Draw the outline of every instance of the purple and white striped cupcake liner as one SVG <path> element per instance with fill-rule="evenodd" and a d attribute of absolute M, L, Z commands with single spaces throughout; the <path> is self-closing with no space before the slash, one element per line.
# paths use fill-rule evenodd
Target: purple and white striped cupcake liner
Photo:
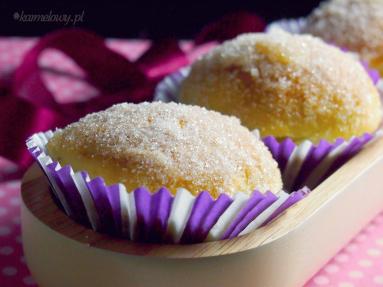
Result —
<path fill-rule="evenodd" d="M 333 145 L 322 140 L 317 146 L 307 141 L 298 146 L 289 139 L 279 142 L 274 137 L 266 137 L 264 141 L 281 169 L 286 192 L 281 190 L 277 195 L 270 192 L 262 193 L 255 191 L 250 195 L 240 192 L 233 197 L 223 194 L 214 200 L 206 190 L 195 196 L 181 187 L 174 196 L 164 187 L 153 193 L 141 186 L 132 191 L 127 191 L 124 185 L 119 183 L 107 186 L 101 177 L 91 178 L 86 171 L 74 171 L 70 165 L 62 167 L 48 155 L 45 146 L 54 133 L 50 131 L 33 135 L 27 140 L 27 147 L 42 169 L 48 180 L 55 198 L 66 214 L 74 220 L 97 231 L 140 242 L 171 243 L 187 244 L 233 238 L 250 232 L 267 224 L 305 196 L 310 190 L 305 184 L 313 188 L 327 176 L 361 149 L 373 136 L 367 135 L 347 141 L 339 140 Z"/>
<path fill-rule="evenodd" d="M 199 242 L 226 239 L 245 234 L 268 223 L 304 197 L 309 191 L 306 187 L 291 193 L 280 191 L 277 195 L 270 192 L 262 193 L 255 191 L 250 195 L 240 192 L 233 197 L 223 194 L 214 200 L 207 191 L 201 191 L 197 197 L 181 187 L 174 196 L 164 187 L 153 193 L 143 187 L 139 187 L 133 191 L 127 191 L 124 185 L 119 183 L 107 186 L 101 177 L 91 178 L 86 171 L 74 171 L 70 165 L 62 166 L 48 155 L 45 146 L 49 139 L 53 136 L 53 132 L 49 131 L 45 133 L 38 133 L 29 138 L 27 142 L 27 147 L 40 166 L 48 180 L 55 198 L 65 213 L 74 220 L 97 231 L 141 242 L 172 243 L 190 244 Z M 285 160 L 284 155 L 280 157 L 276 151 L 277 158 Z"/>
<path fill-rule="evenodd" d="M 313 189 L 339 168 L 356 154 L 369 142 L 375 137 L 367 133 L 359 137 L 354 137 L 347 141 L 338 138 L 334 143 L 330 143 L 322 139 L 318 144 L 314 144 L 310 141 L 306 140 L 299 144 L 295 144 L 292 140 L 288 138 L 279 143 L 273 136 L 264 137 L 263 141 L 279 164 L 283 179 L 284 189 L 288 191 L 296 190 L 303 186 Z"/>

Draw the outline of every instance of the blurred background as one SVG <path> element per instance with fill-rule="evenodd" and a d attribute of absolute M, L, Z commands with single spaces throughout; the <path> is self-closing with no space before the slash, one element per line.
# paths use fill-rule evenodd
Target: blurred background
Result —
<path fill-rule="evenodd" d="M 261 0 L 203 1 L 189 1 L 175 0 L 153 1 L 142 0 L 126 1 L 105 1 L 101 2 L 89 1 L 68 0 L 57 3 L 48 0 L 38 1 L 0 0 L 0 36 L 38 36 L 59 28 L 76 26 L 92 30 L 103 36 L 123 38 L 149 38 L 153 39 L 164 38 L 191 38 L 197 34 L 204 25 L 215 20 L 228 13 L 238 11 L 254 12 L 268 22 L 276 19 L 296 17 L 307 15 L 321 1 L 317 0 L 293 1 L 274 0 L 270 1 Z M 32 14 L 59 15 L 72 15 L 77 18 L 76 23 L 67 23 L 63 21 L 48 22 L 28 21 L 28 16 Z"/>

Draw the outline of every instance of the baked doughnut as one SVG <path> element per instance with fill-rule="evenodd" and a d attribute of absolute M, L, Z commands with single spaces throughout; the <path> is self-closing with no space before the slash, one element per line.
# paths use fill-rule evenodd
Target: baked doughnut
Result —
<path fill-rule="evenodd" d="M 323 3 L 311 13 L 307 19 L 307 23 L 304 32 L 320 37 L 326 41 L 355 52 L 359 53 L 362 59 L 369 62 L 370 66 L 379 70 L 383 75 L 383 0 L 332 0 Z"/>
<path fill-rule="evenodd" d="M 179 187 L 185 188 L 195 195 L 206 189 L 214 198 L 223 192 L 233 195 L 238 192 L 250 193 L 254 190 L 279 192 L 282 188 L 281 175 L 276 162 L 265 145 L 236 119 L 200 107 L 171 103 L 152 103 L 130 104 L 125 103 L 116 105 L 106 110 L 88 115 L 77 122 L 55 132 L 47 145 L 48 154 L 62 165 L 70 164 L 75 171 L 85 170 L 93 177 L 102 176 L 107 184 L 123 183 L 129 192 L 140 186 L 144 186 L 153 192 L 165 185 L 174 194 Z"/>
<path fill-rule="evenodd" d="M 180 90 L 180 101 L 183 103 L 201 106 L 240 118 L 241 122 L 250 129 L 259 129 L 262 136 L 272 135 L 278 138 L 289 137 L 296 141 L 307 139 L 317 142 L 321 139 L 332 141 L 340 137 L 346 139 L 376 130 L 381 120 L 381 105 L 378 91 L 360 63 L 351 56 L 336 47 L 327 44 L 320 39 L 309 35 L 295 35 L 276 29 L 269 33 L 255 33 L 242 35 L 215 48 L 193 64 L 189 75 L 182 82 Z"/>

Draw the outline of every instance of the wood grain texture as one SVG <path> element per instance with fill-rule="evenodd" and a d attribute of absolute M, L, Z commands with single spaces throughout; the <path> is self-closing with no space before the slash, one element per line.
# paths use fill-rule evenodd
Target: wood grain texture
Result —
<path fill-rule="evenodd" d="M 343 166 L 322 183 L 306 198 L 290 208 L 270 224 L 251 233 L 234 239 L 189 245 L 167 245 L 134 243 L 127 240 L 115 238 L 104 234 L 100 234 L 78 224 L 65 215 L 55 204 L 50 194 L 48 183 L 36 163 L 31 167 L 24 176 L 22 183 L 22 198 L 28 208 L 37 218 L 56 231 L 67 237 L 90 246 L 133 255 L 165 257 L 170 258 L 194 258 L 215 256 L 235 253 L 255 248 L 273 241 L 300 227 L 305 222 L 318 210 L 327 204 L 334 197 L 343 192 L 352 184 L 355 179 L 369 171 L 376 161 L 383 158 L 383 138 L 379 138 L 368 144 L 362 151 Z"/>

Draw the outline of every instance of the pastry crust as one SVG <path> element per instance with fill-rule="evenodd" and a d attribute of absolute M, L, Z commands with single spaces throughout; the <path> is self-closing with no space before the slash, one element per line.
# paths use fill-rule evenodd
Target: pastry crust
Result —
<path fill-rule="evenodd" d="M 379 69 L 382 75 L 383 69 L 383 0 L 334 0 L 324 2 L 310 14 L 307 20 L 307 24 L 304 32 L 320 37 L 326 41 L 355 52 L 359 53 L 364 60 L 369 62 L 374 67 Z"/>
<path fill-rule="evenodd" d="M 377 130 L 381 118 L 381 105 L 378 91 L 360 63 L 351 56 L 317 38 L 307 35 L 292 35 L 281 30 L 274 30 L 269 33 L 244 34 L 217 47 L 193 64 L 189 76 L 185 78 L 181 86 L 180 97 L 181 102 L 205 107 L 239 117 L 244 125 L 251 129 L 259 129 L 262 136 L 272 135 L 279 138 L 290 137 L 297 141 L 308 139 L 316 142 L 323 138 L 332 141 L 340 137 L 347 139 Z"/>
<path fill-rule="evenodd" d="M 63 165 L 69 164 L 76 170 L 86 170 L 92 176 L 102 176 L 108 184 L 123 183 L 129 191 L 144 185 L 153 192 L 165 185 L 174 194 L 177 188 L 185 188 L 194 194 L 206 189 L 214 198 L 223 192 L 233 195 L 239 192 L 251 193 L 255 188 L 263 192 L 269 190 L 277 192 L 282 188 L 281 175 L 276 162 L 262 141 L 241 125 L 238 119 L 220 114 L 200 107 L 171 103 L 119 104 L 101 112 L 91 114 L 55 133 L 47 145 L 48 153 Z"/>

